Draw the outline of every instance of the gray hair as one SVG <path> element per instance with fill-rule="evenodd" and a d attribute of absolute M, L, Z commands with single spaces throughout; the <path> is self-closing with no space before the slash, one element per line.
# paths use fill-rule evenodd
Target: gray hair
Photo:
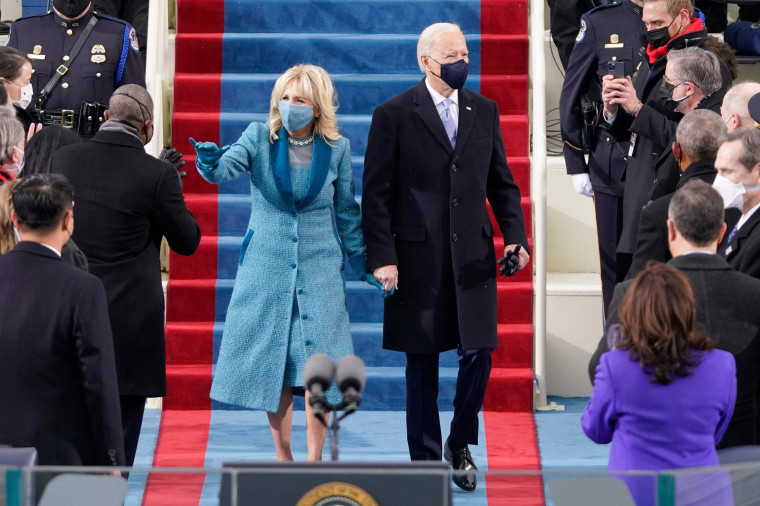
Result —
<path fill-rule="evenodd" d="M 708 96 L 720 89 L 722 82 L 719 60 L 717 56 L 711 52 L 697 47 L 688 47 L 678 50 L 672 50 L 667 53 L 667 61 L 671 66 L 672 72 L 676 77 L 678 81 L 689 81 L 696 85 L 705 96 Z"/>
<path fill-rule="evenodd" d="M 753 125 L 754 121 L 749 112 L 748 107 L 748 102 L 755 94 L 760 93 L 760 83 L 753 81 L 743 81 L 733 85 L 725 94 L 722 105 L 724 111 L 729 114 L 735 114 L 739 116 L 740 120 L 740 125 L 749 126 Z"/>
<path fill-rule="evenodd" d="M 726 140 L 727 128 L 720 115 L 708 109 L 697 109 L 687 114 L 680 120 L 676 132 L 676 140 L 686 154 L 693 160 L 715 160 L 720 145 Z"/>
<path fill-rule="evenodd" d="M 718 240 L 724 220 L 724 205 L 721 196 L 707 183 L 699 179 L 691 179 L 675 192 L 669 205 L 668 217 L 674 224 L 679 233 L 691 244 L 698 247 L 704 247 Z"/>
<path fill-rule="evenodd" d="M 431 55 L 432 47 L 435 42 L 442 34 L 455 32 L 462 33 L 461 29 L 458 24 L 450 23 L 435 23 L 425 28 L 422 32 L 418 40 L 417 49 L 417 59 L 419 67 L 422 73 L 426 72 L 421 60 L 422 55 Z"/>
<path fill-rule="evenodd" d="M 24 138 L 24 129 L 23 124 L 14 116 L 3 115 L 0 115 L 0 164 L 5 164 L 8 157 L 12 154 L 13 150 Z"/>
<path fill-rule="evenodd" d="M 110 99 L 108 108 L 109 114 L 109 119 L 117 119 L 141 126 L 153 118 L 153 102 L 149 93 L 144 87 L 134 84 L 128 84 L 120 87 L 115 90 Z"/>
<path fill-rule="evenodd" d="M 742 127 L 728 133 L 726 138 L 726 142 L 730 142 L 738 140 L 741 141 L 742 147 L 738 160 L 747 171 L 751 172 L 756 165 L 760 162 L 760 130 L 756 128 L 750 128 Z"/>

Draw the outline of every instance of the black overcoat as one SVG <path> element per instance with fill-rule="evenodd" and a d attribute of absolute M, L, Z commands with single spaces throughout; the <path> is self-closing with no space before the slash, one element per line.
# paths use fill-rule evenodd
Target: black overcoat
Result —
<path fill-rule="evenodd" d="M 112 340 L 103 285 L 97 278 L 64 262 L 52 251 L 43 245 L 31 242 L 21 242 L 8 254 L 0 256 L 0 390 L 0 445 L 31 446 L 37 448 L 39 465 L 124 465 L 123 437 Z"/>
<path fill-rule="evenodd" d="M 506 244 L 517 243 L 528 247 L 519 190 L 507 164 L 496 103 L 464 88 L 459 91 L 459 116 L 456 149 L 452 148 L 424 79 L 414 87 L 378 106 L 374 112 L 365 159 L 362 202 L 363 228 L 368 250 L 367 269 L 396 263 L 399 270 L 399 290 L 385 301 L 383 346 L 387 349 L 417 353 L 434 353 L 454 348 L 461 344 L 464 349 L 496 348 L 497 344 L 496 259 L 486 197 L 490 203 Z"/>
<path fill-rule="evenodd" d="M 162 236 L 166 237 L 171 248 L 179 254 L 191 255 L 200 243 L 201 232 L 194 217 L 185 204 L 179 176 L 173 166 L 147 154 L 139 139 L 128 134 L 102 130 L 89 142 L 67 146 L 56 153 L 57 162 L 53 169 L 68 177 L 75 190 L 75 227 L 73 237 L 88 259 L 90 272 L 99 277 L 105 286 L 113 334 L 120 395 L 166 396 L 166 368 L 164 326 L 164 304 L 160 268 L 160 245 Z"/>

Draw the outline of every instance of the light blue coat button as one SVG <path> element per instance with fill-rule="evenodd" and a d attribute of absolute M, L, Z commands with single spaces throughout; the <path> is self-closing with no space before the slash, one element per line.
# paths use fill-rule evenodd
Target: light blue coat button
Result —
<path fill-rule="evenodd" d="M 298 238 L 294 236 L 292 239 L 292 240 L 294 243 L 298 241 Z"/>
<path fill-rule="evenodd" d="M 302 316 L 301 316 L 303 320 L 305 320 L 309 317 L 308 316 L 307 314 L 302 314 Z"/>
<path fill-rule="evenodd" d="M 290 266 L 293 270 L 294 269 L 296 268 L 296 264 L 295 263 L 291 263 Z"/>
<path fill-rule="evenodd" d="M 312 343 L 310 339 L 306 339 L 305 341 L 304 339 L 304 344 L 307 345 L 311 345 L 311 343 Z"/>
<path fill-rule="evenodd" d="M 299 294 L 303 294 L 304 290 L 302 289 L 298 289 L 297 292 Z"/>

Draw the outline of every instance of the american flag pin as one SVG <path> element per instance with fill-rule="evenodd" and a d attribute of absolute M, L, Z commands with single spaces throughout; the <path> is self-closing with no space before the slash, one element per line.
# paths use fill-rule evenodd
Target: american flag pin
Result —
<path fill-rule="evenodd" d="M 729 256 L 733 249 L 732 246 L 730 246 L 726 249 L 725 254 L 725 256 Z"/>

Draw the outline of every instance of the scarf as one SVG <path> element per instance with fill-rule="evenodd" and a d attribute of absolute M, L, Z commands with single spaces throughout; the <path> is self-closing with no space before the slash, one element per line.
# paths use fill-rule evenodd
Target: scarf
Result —
<path fill-rule="evenodd" d="M 673 40 L 689 33 L 699 31 L 705 28 L 701 19 L 697 17 L 692 19 L 690 24 L 685 31 L 685 32 L 674 37 L 666 44 L 653 50 L 648 43 L 646 49 L 650 65 L 655 63 L 655 61 L 661 57 L 665 56 L 668 51 L 668 47 Z"/>
<path fill-rule="evenodd" d="M 144 142 L 139 131 L 135 126 L 123 120 L 113 119 L 109 119 L 100 126 L 99 131 L 117 132 L 133 136 L 139 140 L 142 145 Z"/>

